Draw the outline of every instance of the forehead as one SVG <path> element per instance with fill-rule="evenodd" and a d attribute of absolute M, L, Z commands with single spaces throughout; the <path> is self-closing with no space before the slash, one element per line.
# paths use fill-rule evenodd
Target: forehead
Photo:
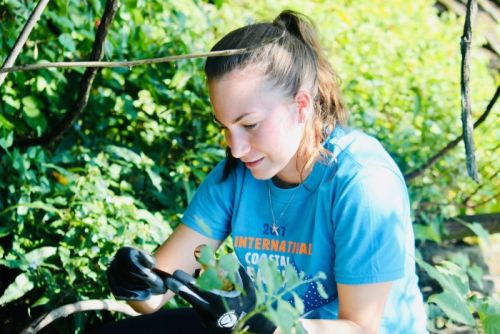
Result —
<path fill-rule="evenodd" d="M 270 100 L 283 99 L 285 95 L 283 90 L 272 83 L 257 66 L 248 66 L 242 69 L 234 70 L 226 74 L 219 78 L 210 81 L 208 86 L 209 90 L 209 94 L 213 105 L 216 112 L 227 107 L 233 108 L 238 107 L 250 106 Z"/>
<path fill-rule="evenodd" d="M 217 93 L 219 88 L 224 88 L 223 93 L 228 93 L 232 92 L 226 88 L 240 88 L 248 90 L 259 90 L 261 85 L 268 85 L 266 78 L 262 71 L 255 66 L 247 66 L 246 68 L 234 70 L 218 78 L 214 79 L 209 82 L 209 88 Z"/>

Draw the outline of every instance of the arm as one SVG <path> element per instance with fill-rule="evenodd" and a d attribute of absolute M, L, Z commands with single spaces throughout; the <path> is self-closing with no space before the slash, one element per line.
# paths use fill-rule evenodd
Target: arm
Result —
<path fill-rule="evenodd" d="M 157 268 L 172 274 L 175 270 L 179 269 L 192 274 L 200 266 L 193 255 L 195 248 L 201 244 L 205 244 L 216 250 L 223 241 L 208 238 L 181 223 L 172 234 L 158 250 L 155 254 Z M 143 313 L 151 313 L 161 308 L 174 294 L 169 291 L 162 295 L 154 295 L 149 299 L 145 301 L 131 301 L 127 302 L 138 312 Z"/>
<path fill-rule="evenodd" d="M 301 319 L 300 321 L 307 333 L 311 334 L 330 333 L 357 334 L 377 334 L 380 326 L 385 304 L 389 294 L 392 283 L 390 282 L 360 285 L 350 285 L 338 284 L 339 304 L 339 320 L 313 319 Z M 278 329 L 275 334 L 283 333 Z"/>

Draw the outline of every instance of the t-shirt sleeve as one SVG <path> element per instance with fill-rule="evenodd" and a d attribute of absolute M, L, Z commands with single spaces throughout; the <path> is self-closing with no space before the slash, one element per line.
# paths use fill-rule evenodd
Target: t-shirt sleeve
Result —
<path fill-rule="evenodd" d="M 222 177 L 225 161 L 223 160 L 209 173 L 197 190 L 181 219 L 184 224 L 207 237 L 218 240 L 223 240 L 229 235 L 231 228 L 231 221 L 234 199 L 234 178 L 232 174 L 222 182 Z"/>
<path fill-rule="evenodd" d="M 361 168 L 345 185 L 336 201 L 332 215 L 334 230 L 334 239 L 336 256 L 334 269 L 337 282 L 343 284 L 366 284 L 397 280 L 403 277 L 405 268 L 405 248 L 407 228 L 410 228 L 409 203 L 406 187 L 400 176 L 388 168 L 375 166 Z"/>

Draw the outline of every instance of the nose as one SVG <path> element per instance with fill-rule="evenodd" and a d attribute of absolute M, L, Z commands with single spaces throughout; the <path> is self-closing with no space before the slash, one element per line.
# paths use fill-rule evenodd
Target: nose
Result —
<path fill-rule="evenodd" d="M 246 155 L 250 150 L 250 144 L 248 140 L 244 134 L 238 134 L 234 133 L 232 134 L 228 134 L 227 139 L 228 144 L 231 150 L 231 155 L 235 158 L 240 158 Z"/>

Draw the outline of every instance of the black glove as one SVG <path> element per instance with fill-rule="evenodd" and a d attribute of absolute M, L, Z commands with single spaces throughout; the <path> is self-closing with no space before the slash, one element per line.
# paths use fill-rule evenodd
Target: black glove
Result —
<path fill-rule="evenodd" d="M 175 271 L 172 275 L 165 278 L 165 282 L 168 288 L 190 303 L 197 312 L 205 326 L 209 329 L 211 333 L 230 333 L 240 319 L 253 310 L 256 305 L 255 287 L 251 279 L 241 265 L 238 272 L 242 283 L 243 291 L 234 290 L 229 292 L 220 290 L 207 291 L 198 287 L 194 278 L 188 274 L 180 270 Z M 246 321 L 245 325 L 251 333 L 264 334 L 273 333 L 276 327 L 271 321 L 261 314 L 257 314 Z"/>
<path fill-rule="evenodd" d="M 162 294 L 166 292 L 167 288 L 162 278 L 152 271 L 155 266 L 155 260 L 151 255 L 136 249 L 129 247 L 122 247 L 117 252 L 110 264 L 107 270 L 107 276 L 110 289 L 117 299 L 138 301 L 142 301 L 150 298 L 152 294 Z"/>

